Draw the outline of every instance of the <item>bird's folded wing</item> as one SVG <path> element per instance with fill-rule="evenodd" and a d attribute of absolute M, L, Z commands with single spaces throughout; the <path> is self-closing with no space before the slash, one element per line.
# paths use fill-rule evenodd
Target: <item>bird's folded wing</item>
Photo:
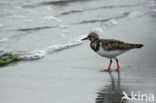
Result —
<path fill-rule="evenodd" d="M 135 44 L 130 44 L 120 41 L 112 39 L 104 39 L 102 40 L 101 41 L 102 45 L 104 49 L 109 51 L 112 50 L 128 50 L 134 48 L 135 48 Z"/>

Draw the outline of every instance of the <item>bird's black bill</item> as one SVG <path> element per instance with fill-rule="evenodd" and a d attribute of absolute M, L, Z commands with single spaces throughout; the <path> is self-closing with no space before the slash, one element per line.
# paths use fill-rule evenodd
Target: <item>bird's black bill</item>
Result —
<path fill-rule="evenodd" d="M 82 39 L 80 40 L 87 40 L 89 38 L 87 37 Z"/>

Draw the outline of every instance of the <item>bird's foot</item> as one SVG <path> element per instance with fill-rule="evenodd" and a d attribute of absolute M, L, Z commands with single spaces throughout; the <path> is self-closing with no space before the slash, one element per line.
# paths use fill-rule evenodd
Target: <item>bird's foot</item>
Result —
<path fill-rule="evenodd" d="M 109 72 L 110 69 L 103 69 L 105 70 L 100 70 L 100 72 Z"/>
<path fill-rule="evenodd" d="M 114 70 L 117 72 L 119 72 L 119 69 Z"/>

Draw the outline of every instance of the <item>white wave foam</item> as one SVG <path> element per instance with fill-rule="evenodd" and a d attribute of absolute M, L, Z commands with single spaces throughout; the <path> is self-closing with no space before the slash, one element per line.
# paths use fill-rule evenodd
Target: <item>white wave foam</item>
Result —
<path fill-rule="evenodd" d="M 22 60 L 34 60 L 42 58 L 48 54 L 51 53 L 59 51 L 73 47 L 80 45 L 84 42 L 81 41 L 82 38 L 86 37 L 86 35 L 82 35 L 82 36 L 74 38 L 66 43 L 65 44 L 61 44 L 50 46 L 44 47 L 46 48 L 38 49 L 33 51 L 28 54 L 23 54 L 18 57 Z"/>
<path fill-rule="evenodd" d="M 19 10 L 17 9 L 22 9 L 22 7 L 21 6 L 17 6 L 13 8 L 15 9 Z"/>
<path fill-rule="evenodd" d="M 25 23 L 33 23 L 35 21 L 31 20 L 24 20 Z"/>
<path fill-rule="evenodd" d="M 47 10 L 52 10 L 54 9 L 50 6 L 43 7 Z"/>
<path fill-rule="evenodd" d="M 25 54 L 19 55 L 19 59 L 24 60 L 34 60 L 39 59 L 43 57 L 47 54 L 46 51 L 40 50 L 39 49 L 37 50 L 32 51 L 30 54 Z"/>
<path fill-rule="evenodd" d="M 2 38 L 1 40 L 0 38 L 0 43 L 6 42 L 10 39 L 6 38 Z"/>
<path fill-rule="evenodd" d="M 46 20 L 55 20 L 59 22 L 63 22 L 64 21 L 54 16 L 47 16 L 43 18 Z"/>
<path fill-rule="evenodd" d="M 3 9 L 4 12 L 9 12 L 14 13 L 16 11 L 12 9 Z"/>
<path fill-rule="evenodd" d="M 105 22 L 106 27 L 107 26 L 114 26 L 118 24 L 118 22 L 116 20 L 112 19 L 111 19 Z"/>
<path fill-rule="evenodd" d="M 131 18 L 137 18 L 143 16 L 143 13 L 136 11 L 134 12 L 129 13 L 128 17 Z"/>
<path fill-rule="evenodd" d="M 9 17 L 12 17 L 10 18 L 21 19 L 25 19 L 25 16 L 21 15 L 13 15 Z"/>
<path fill-rule="evenodd" d="M 58 27 L 63 28 L 69 28 L 71 26 L 67 25 L 61 25 Z"/>
<path fill-rule="evenodd" d="M 65 35 L 67 34 L 63 33 L 59 36 L 63 36 L 61 37 L 67 36 Z"/>
<path fill-rule="evenodd" d="M 0 24 L 0 28 L 4 27 L 4 25 L 2 24 Z"/>
<path fill-rule="evenodd" d="M 154 12 L 156 12 L 156 9 L 151 10 Z"/>
<path fill-rule="evenodd" d="M 8 53 L 15 54 L 15 53 L 12 49 L 4 48 L 0 48 L 0 55 L 4 53 Z"/>
<path fill-rule="evenodd" d="M 69 30 L 64 29 L 62 32 L 63 33 L 69 33 Z"/>

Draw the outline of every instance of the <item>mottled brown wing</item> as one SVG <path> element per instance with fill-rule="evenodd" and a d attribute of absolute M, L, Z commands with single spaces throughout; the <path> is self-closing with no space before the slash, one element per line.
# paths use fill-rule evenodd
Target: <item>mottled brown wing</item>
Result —
<path fill-rule="evenodd" d="M 112 50 L 128 50 L 134 48 L 136 48 L 136 44 L 129 44 L 121 41 L 110 39 L 102 39 L 101 42 L 104 49 L 109 51 Z"/>

